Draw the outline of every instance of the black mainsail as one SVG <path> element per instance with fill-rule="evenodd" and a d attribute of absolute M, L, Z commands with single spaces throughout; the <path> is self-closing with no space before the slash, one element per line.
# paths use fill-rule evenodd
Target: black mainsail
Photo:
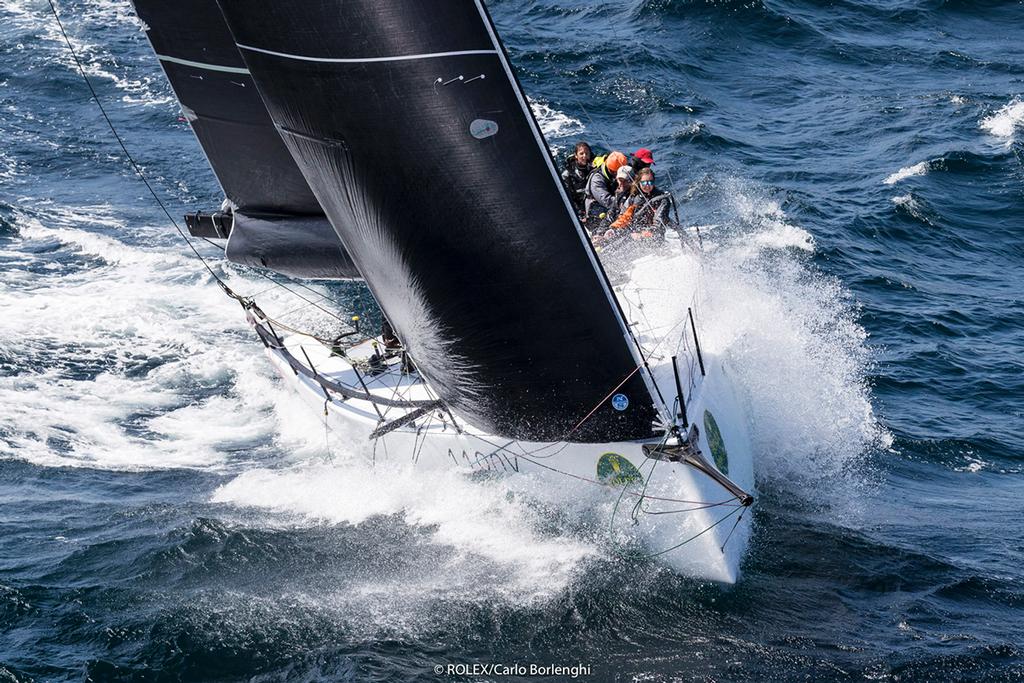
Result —
<path fill-rule="evenodd" d="M 544 142 L 482 4 L 462 0 L 309 0 L 218 0 L 237 45 L 286 144 L 376 298 L 414 358 L 421 373 L 444 401 L 477 427 L 507 438 L 601 442 L 649 438 L 657 413 L 642 360 L 587 239 L 561 187 Z"/>
<path fill-rule="evenodd" d="M 135 8 L 179 102 L 218 179 L 232 210 L 205 216 L 187 216 L 190 228 L 203 232 L 203 221 L 215 236 L 229 235 L 225 253 L 229 260 L 304 278 L 351 278 L 360 277 L 273 124 L 214 0 L 186 0 L 170 3 L 160 0 L 134 0 Z"/>

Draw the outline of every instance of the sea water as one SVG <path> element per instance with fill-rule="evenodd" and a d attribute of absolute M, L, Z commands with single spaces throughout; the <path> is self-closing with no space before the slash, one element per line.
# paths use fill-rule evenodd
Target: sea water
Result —
<path fill-rule="evenodd" d="M 753 539 L 739 585 L 725 588 L 676 576 L 654 561 L 623 554 L 607 534 L 607 510 L 582 503 L 572 486 L 524 496 L 515 478 L 481 480 L 366 461 L 370 445 L 339 442 L 275 377 L 237 304 L 222 295 L 126 164 L 83 84 L 45 2 L 9 0 L 0 7 L 0 667 L 0 680 L 512 680 L 532 670 L 593 680 L 1020 680 L 1024 675 L 1024 486 L 1022 289 L 1024 285 L 1024 5 L 940 0 L 554 2 L 550 0 L 505 0 L 488 3 L 551 145 L 563 155 L 578 138 L 608 149 L 653 148 L 659 184 L 677 194 L 684 223 L 703 235 L 700 325 L 706 344 L 729 359 L 752 425 L 758 483 Z M 218 207 L 220 192 L 127 1 L 73 0 L 59 5 L 71 38 L 115 124 L 174 215 Z M 297 325 L 329 330 L 335 322 L 253 272 L 224 263 L 215 247 L 197 245 L 232 287 Z M 306 297 L 374 324 L 373 305 L 358 285 L 315 285 Z"/>

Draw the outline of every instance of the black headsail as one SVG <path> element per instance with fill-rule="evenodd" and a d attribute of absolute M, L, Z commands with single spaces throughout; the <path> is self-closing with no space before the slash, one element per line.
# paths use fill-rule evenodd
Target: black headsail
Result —
<path fill-rule="evenodd" d="M 223 215 L 224 231 L 230 230 L 226 254 L 231 261 L 270 269 L 299 277 L 342 278 L 360 277 L 302 175 L 279 136 L 229 32 L 215 0 L 183 0 L 171 3 L 164 0 L 133 0 L 139 17 L 146 25 L 149 40 L 233 210 Z M 222 223 L 220 215 L 214 220 L 218 233 Z"/>
<path fill-rule="evenodd" d="M 424 375 L 443 400 L 481 429 L 510 438 L 596 442 L 648 438 L 656 413 L 639 356 L 594 255 L 562 189 L 544 143 L 482 5 L 467 0 L 314 0 L 219 0 L 231 31 L 283 138 L 373 292 Z"/>

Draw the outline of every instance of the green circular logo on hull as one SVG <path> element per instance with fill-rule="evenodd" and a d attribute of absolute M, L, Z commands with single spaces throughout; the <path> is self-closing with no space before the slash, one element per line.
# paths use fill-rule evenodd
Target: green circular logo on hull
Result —
<path fill-rule="evenodd" d="M 641 481 L 642 476 L 635 466 L 627 458 L 615 453 L 604 453 L 597 462 L 597 477 L 603 484 L 618 486 L 622 486 Z"/>
<path fill-rule="evenodd" d="M 714 417 L 709 411 L 705 410 L 704 415 L 704 423 L 708 444 L 712 454 L 716 467 L 724 474 L 728 474 L 728 454 L 720 431 Z"/>

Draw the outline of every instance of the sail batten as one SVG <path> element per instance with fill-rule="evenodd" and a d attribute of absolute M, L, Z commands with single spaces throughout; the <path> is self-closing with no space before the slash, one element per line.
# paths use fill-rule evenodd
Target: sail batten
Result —
<path fill-rule="evenodd" d="M 235 44 L 240 48 L 246 50 L 294 60 L 329 63 L 365 63 L 427 59 L 467 55 L 486 54 L 497 54 L 497 50 L 464 50 L 417 54 L 370 57 L 339 58 L 333 57 L 317 57 L 279 52 L 242 44 Z"/>
<path fill-rule="evenodd" d="M 650 438 L 656 413 L 630 334 L 587 240 L 558 181 L 544 141 L 481 6 L 452 0 L 424 3 L 401 0 L 367 0 L 290 3 L 279 0 L 219 0 L 237 45 L 259 48 L 239 50 L 285 143 L 375 296 L 428 382 L 442 399 L 472 425 L 496 435 L 531 440 L 615 441 Z M 389 59 L 397 55 L 429 55 L 428 59 Z M 318 59 L 292 59 L 297 54 Z"/>
<path fill-rule="evenodd" d="M 162 62 L 172 63 L 210 71 L 214 71 L 227 73 L 250 75 L 248 69 L 243 67 L 238 67 L 207 63 L 184 59 L 158 53 L 156 56 Z"/>

